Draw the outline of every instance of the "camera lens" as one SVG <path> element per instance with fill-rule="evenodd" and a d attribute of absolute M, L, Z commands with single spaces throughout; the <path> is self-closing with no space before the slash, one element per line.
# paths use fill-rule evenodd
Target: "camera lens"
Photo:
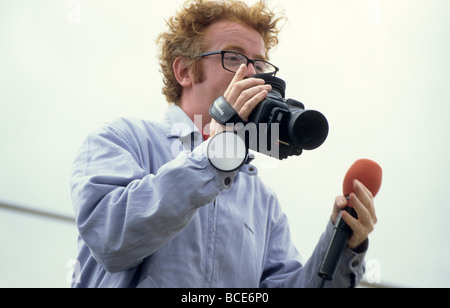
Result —
<path fill-rule="evenodd" d="M 278 144 L 280 149 L 280 159 L 284 159 L 290 156 L 301 154 L 303 150 L 312 150 L 317 148 L 324 143 L 328 135 L 329 129 L 327 120 L 320 112 L 312 110 L 305 110 L 305 106 L 301 102 L 291 99 L 285 99 L 286 81 L 269 74 L 257 74 L 250 78 L 260 78 L 273 87 L 266 97 L 256 108 L 249 117 L 249 122 L 259 125 L 265 123 L 269 124 L 267 131 L 257 132 L 267 136 L 268 140 L 273 136 L 271 129 L 273 124 L 279 124 L 279 137 L 274 144 Z M 263 151 L 258 143 L 257 152 Z M 268 149 L 270 151 L 271 142 L 267 141 Z"/>
<path fill-rule="evenodd" d="M 329 129 L 327 120 L 320 112 L 312 110 L 305 111 L 299 111 L 293 114 L 290 120 L 289 127 L 289 135 L 296 145 L 306 150 L 310 150 L 315 149 L 322 145 L 327 138 Z"/>

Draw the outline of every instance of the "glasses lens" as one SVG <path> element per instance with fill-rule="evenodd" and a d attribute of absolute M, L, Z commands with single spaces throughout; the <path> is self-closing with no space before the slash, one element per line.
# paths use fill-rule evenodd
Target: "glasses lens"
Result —
<path fill-rule="evenodd" d="M 223 63 L 226 69 L 228 69 L 232 71 L 237 71 L 242 64 L 247 64 L 247 59 L 243 56 L 239 54 L 235 53 L 232 53 L 228 52 L 230 53 L 225 53 L 223 56 Z"/>
<path fill-rule="evenodd" d="M 223 54 L 223 62 L 224 68 L 231 71 L 236 72 L 242 64 L 248 65 L 248 59 L 244 56 L 238 53 L 231 52 L 227 52 Z M 277 68 L 268 62 L 261 60 L 255 60 L 254 65 L 257 74 L 265 73 L 270 74 L 276 74 Z"/>
<path fill-rule="evenodd" d="M 262 74 L 262 73 L 266 74 L 270 73 L 272 74 L 276 72 L 276 68 L 271 64 L 267 62 L 263 61 L 259 61 L 257 60 L 254 65 L 255 69 L 258 74 Z"/>

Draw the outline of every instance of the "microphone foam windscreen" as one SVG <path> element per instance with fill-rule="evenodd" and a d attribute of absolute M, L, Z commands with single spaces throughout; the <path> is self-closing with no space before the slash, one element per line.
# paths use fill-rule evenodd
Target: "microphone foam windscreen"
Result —
<path fill-rule="evenodd" d="M 381 186 L 382 178 L 382 168 L 375 162 L 371 160 L 367 159 L 359 159 L 351 166 L 346 175 L 344 179 L 343 186 L 343 190 L 344 196 L 348 196 L 353 190 L 353 182 L 355 179 L 361 182 L 371 192 L 374 197 L 378 192 Z"/>

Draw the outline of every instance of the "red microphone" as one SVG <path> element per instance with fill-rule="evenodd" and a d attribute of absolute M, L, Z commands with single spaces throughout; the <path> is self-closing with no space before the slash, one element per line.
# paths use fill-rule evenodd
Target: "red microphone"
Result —
<path fill-rule="evenodd" d="M 355 179 L 362 183 L 372 194 L 374 198 L 379 190 L 381 186 L 382 178 L 382 168 L 375 162 L 371 160 L 367 159 L 358 160 L 350 167 L 345 176 L 343 184 L 343 192 L 344 196 L 348 197 L 353 190 L 353 183 Z M 348 207 L 352 207 L 349 199 Z"/>
<path fill-rule="evenodd" d="M 353 191 L 353 183 L 355 179 L 362 183 L 372 194 L 375 197 L 381 187 L 382 177 L 382 168 L 374 161 L 367 159 L 359 159 L 350 168 L 345 176 L 343 184 L 343 192 L 348 201 L 348 206 L 345 210 L 350 213 L 353 217 L 357 218 L 357 215 L 350 202 L 349 196 Z M 347 246 L 349 239 L 353 233 L 351 229 L 342 218 L 340 213 L 335 224 L 333 234 L 318 274 L 323 279 L 321 287 L 324 284 L 325 280 L 332 280 L 343 253 L 344 250 Z"/>

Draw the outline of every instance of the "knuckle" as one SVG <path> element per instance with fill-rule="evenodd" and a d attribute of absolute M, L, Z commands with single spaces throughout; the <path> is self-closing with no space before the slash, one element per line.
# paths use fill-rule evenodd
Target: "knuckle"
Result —
<path fill-rule="evenodd" d="M 250 114 L 256 106 L 256 104 L 251 100 L 247 102 L 246 102 L 241 109 L 241 111 L 245 114 Z"/>
<path fill-rule="evenodd" d="M 371 220 L 371 216 L 368 210 L 364 210 L 362 214 L 365 219 L 367 220 Z"/>
<path fill-rule="evenodd" d="M 244 114 L 248 113 L 251 109 L 249 105 L 250 104 L 246 104 L 241 108 L 240 113 L 241 115 L 241 113 Z"/>
<path fill-rule="evenodd" d="M 245 89 L 244 85 L 242 81 L 238 82 L 237 82 L 233 84 L 232 88 L 237 91 L 240 92 L 241 92 Z"/>
<path fill-rule="evenodd" d="M 245 102 L 249 100 L 252 96 L 251 94 L 252 94 L 250 89 L 246 89 L 248 90 L 244 90 L 241 94 L 240 97 L 244 102 L 245 100 Z"/>

